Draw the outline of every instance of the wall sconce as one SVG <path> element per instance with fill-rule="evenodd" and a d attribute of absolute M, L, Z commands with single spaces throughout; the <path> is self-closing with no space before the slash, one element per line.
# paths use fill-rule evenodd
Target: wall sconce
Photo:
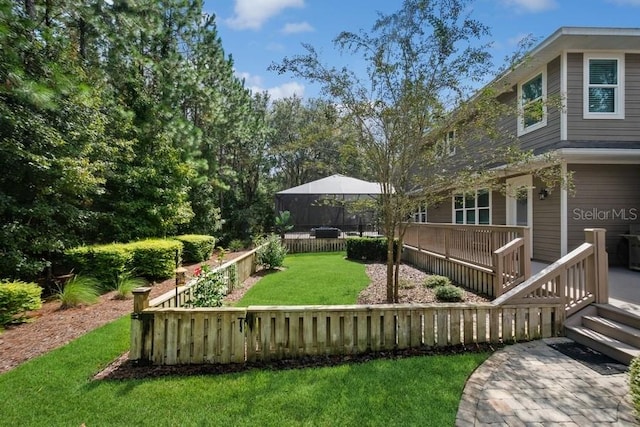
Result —
<path fill-rule="evenodd" d="M 544 200 L 548 197 L 549 193 L 548 189 L 544 188 L 542 188 L 538 194 L 540 200 Z"/>

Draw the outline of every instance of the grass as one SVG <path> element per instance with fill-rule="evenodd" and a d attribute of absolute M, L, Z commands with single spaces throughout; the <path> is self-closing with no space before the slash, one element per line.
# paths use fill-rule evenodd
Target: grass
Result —
<path fill-rule="evenodd" d="M 259 305 L 328 305 L 355 304 L 359 293 L 366 288 L 369 282 L 364 264 L 345 259 L 345 253 L 341 252 L 331 253 L 296 254 L 287 256 L 284 264 L 285 270 L 268 274 L 252 287 L 236 305 L 240 306 Z"/>
<path fill-rule="evenodd" d="M 0 376 L 0 425 L 46 426 L 131 426 L 256 426 L 323 426 L 346 425 L 388 426 L 397 425 L 453 426 L 465 380 L 488 357 L 488 353 L 475 353 L 441 356 L 420 356 L 396 360 L 380 359 L 364 363 L 302 369 L 278 370 L 256 369 L 230 374 L 122 380 L 91 380 L 94 374 L 129 348 L 129 315 L 85 335 L 61 348 L 26 363 Z M 287 258 L 288 271 L 273 276 L 288 276 L 299 270 L 304 271 L 306 279 L 314 285 L 308 289 L 300 284 L 300 278 L 287 279 L 275 292 L 278 304 L 291 304 L 284 297 L 304 303 L 319 303 L 310 299 L 320 288 L 328 293 L 327 299 L 339 303 L 352 302 L 361 287 L 366 286 L 364 265 L 345 261 L 342 254 L 315 255 L 313 260 L 304 254 Z M 349 292 L 339 292 L 339 286 L 349 287 Z M 336 274 L 336 270 L 344 268 L 345 274 Z"/>
<path fill-rule="evenodd" d="M 377 360 L 360 364 L 350 364 L 328 367 L 276 371 L 255 369 L 240 373 L 212 376 L 170 377 L 140 380 L 91 381 L 93 374 L 128 348 L 129 320 L 127 316 L 84 336 L 66 346 L 24 364 L 10 372 L 0 375 L 0 425 L 40 426 L 77 426 L 84 423 L 88 426 L 176 426 L 231 425 L 235 426 L 364 425 L 376 426 L 399 425 L 449 426 L 454 424 L 460 396 L 466 379 L 475 368 L 486 359 L 487 354 L 470 354 L 446 356 L 424 356 L 395 360 Z"/>

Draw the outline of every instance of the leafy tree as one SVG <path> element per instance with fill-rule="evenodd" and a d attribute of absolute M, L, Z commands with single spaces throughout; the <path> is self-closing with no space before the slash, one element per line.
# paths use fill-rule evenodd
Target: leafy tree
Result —
<path fill-rule="evenodd" d="M 490 87 L 471 98 L 473 88 L 490 70 L 490 57 L 482 41 L 489 33 L 488 28 L 467 15 L 469 0 L 405 0 L 399 11 L 388 15 L 380 15 L 369 32 L 343 32 L 333 41 L 350 59 L 360 54 L 367 68 L 361 77 L 349 67 L 338 68 L 324 65 L 313 47 L 305 44 L 306 54 L 283 59 L 280 64 L 273 64 L 271 68 L 281 72 L 289 72 L 322 85 L 324 94 L 340 107 L 341 114 L 352 121 L 358 132 L 356 148 L 372 168 L 374 179 L 381 183 L 382 193 L 380 199 L 382 226 L 388 238 L 387 256 L 387 301 L 397 303 L 400 253 L 393 257 L 394 240 L 402 241 L 405 229 L 402 225 L 410 213 L 420 204 L 436 202 L 454 182 L 461 188 L 471 187 L 483 181 L 497 179 L 490 172 L 490 166 L 527 159 L 510 138 L 502 147 L 495 144 L 485 151 L 478 151 L 476 142 L 483 139 L 501 137 L 500 120 L 508 111 L 497 101 L 498 89 Z M 446 156 L 441 142 L 451 129 L 455 129 L 458 136 L 455 140 L 456 156 Z"/>

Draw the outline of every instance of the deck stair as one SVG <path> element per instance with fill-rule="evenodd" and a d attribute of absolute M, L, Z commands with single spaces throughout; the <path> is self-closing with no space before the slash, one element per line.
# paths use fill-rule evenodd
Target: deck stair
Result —
<path fill-rule="evenodd" d="M 565 325 L 565 335 L 577 342 L 596 350 L 620 362 L 628 365 L 633 358 L 640 355 L 640 317 L 609 304 L 592 304 L 566 320 Z"/>

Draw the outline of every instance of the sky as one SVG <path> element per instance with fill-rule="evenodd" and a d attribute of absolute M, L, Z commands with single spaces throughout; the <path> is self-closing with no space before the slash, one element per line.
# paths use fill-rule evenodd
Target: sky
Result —
<path fill-rule="evenodd" d="M 268 91 L 272 100 L 295 95 L 305 99 L 319 96 L 319 87 L 287 74 L 281 75 L 267 69 L 270 64 L 280 62 L 283 58 L 305 53 L 302 43 L 313 45 L 325 64 L 338 66 L 356 64 L 354 59 L 342 54 L 333 44 L 333 39 L 342 31 L 356 32 L 369 30 L 380 13 L 386 14 L 393 13 L 401 7 L 402 0 L 205 0 L 205 12 L 216 15 L 216 24 L 225 52 L 233 57 L 236 75 L 245 79 L 245 86 L 255 91 Z M 474 0 L 470 5 L 471 17 L 490 27 L 493 61 L 496 68 L 504 64 L 504 58 L 515 51 L 519 40 L 530 35 L 541 41 L 563 26 L 618 27 L 640 28 L 640 0 Z"/>

